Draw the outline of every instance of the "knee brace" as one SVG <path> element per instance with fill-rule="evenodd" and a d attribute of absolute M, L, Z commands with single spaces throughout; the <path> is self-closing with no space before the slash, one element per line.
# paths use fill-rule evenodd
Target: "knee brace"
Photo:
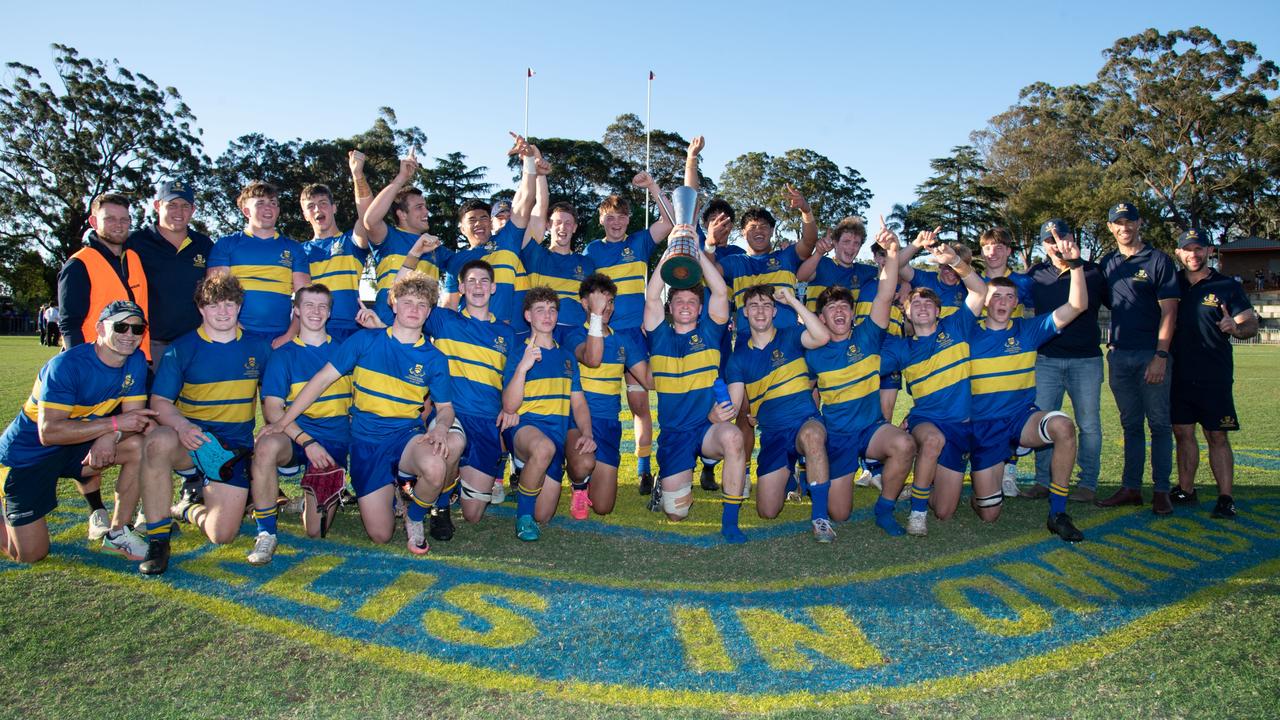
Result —
<path fill-rule="evenodd" d="M 628 384 L 626 390 L 628 394 L 633 393 L 643 393 L 647 392 L 646 388 L 639 384 Z"/>
<path fill-rule="evenodd" d="M 1041 420 L 1038 426 L 1038 433 L 1041 440 L 1047 444 L 1053 445 L 1053 441 L 1047 432 L 1048 424 L 1052 418 L 1060 416 L 1070 420 L 1070 416 L 1063 412 L 1055 410 L 1047 412 Z"/>
<path fill-rule="evenodd" d="M 306 468 L 305 464 L 283 467 L 279 467 L 277 472 L 279 477 L 291 480 L 300 478 Z"/>
<path fill-rule="evenodd" d="M 684 518 L 688 516 L 692 503 L 691 490 L 691 486 L 686 486 L 680 489 L 669 491 L 663 491 L 661 498 L 664 512 L 677 517 Z"/>
<path fill-rule="evenodd" d="M 460 478 L 459 481 L 461 485 L 461 495 L 464 500 L 470 500 L 488 504 L 492 498 L 492 492 L 483 492 L 469 484 L 466 480 Z"/>
<path fill-rule="evenodd" d="M 982 508 L 987 508 L 998 507 L 1003 503 L 1004 495 L 1001 491 L 988 496 L 980 496 L 974 495 L 972 501 L 975 509 Z"/>

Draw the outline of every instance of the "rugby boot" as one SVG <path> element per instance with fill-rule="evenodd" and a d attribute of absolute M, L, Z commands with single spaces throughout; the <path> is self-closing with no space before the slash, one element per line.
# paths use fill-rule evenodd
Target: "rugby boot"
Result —
<path fill-rule="evenodd" d="M 640 475 L 638 491 L 640 495 L 648 495 L 652 494 L 655 482 L 654 477 L 651 473 L 644 473 Z"/>
<path fill-rule="evenodd" d="M 455 532 L 455 527 L 451 517 L 451 511 L 447 508 L 443 508 L 433 507 L 430 512 L 429 523 L 429 531 L 430 537 L 437 540 L 446 542 L 451 540 Z"/>
<path fill-rule="evenodd" d="M 703 464 L 701 472 L 700 483 L 701 489 L 709 492 L 718 491 L 720 487 L 715 478 L 714 466 Z"/>
<path fill-rule="evenodd" d="M 158 575 L 165 572 L 169 562 L 171 550 L 170 541 L 166 540 L 151 540 L 148 544 L 146 555 L 139 567 L 139 572 L 146 575 Z"/>
<path fill-rule="evenodd" d="M 1049 516 L 1047 522 L 1047 528 L 1049 532 L 1057 535 L 1063 540 L 1070 543 L 1081 542 L 1084 538 L 1082 532 L 1075 527 L 1070 517 L 1065 513 L 1057 513 L 1059 514 Z"/>

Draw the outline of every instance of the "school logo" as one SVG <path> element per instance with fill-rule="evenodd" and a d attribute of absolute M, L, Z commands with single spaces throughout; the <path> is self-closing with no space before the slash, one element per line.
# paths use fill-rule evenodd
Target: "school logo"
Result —
<path fill-rule="evenodd" d="M 767 265 L 770 270 L 776 270 L 780 265 L 776 257 L 770 256 L 767 261 Z"/>
<path fill-rule="evenodd" d="M 1238 429 L 1238 424 L 1236 419 L 1232 416 L 1224 416 L 1219 423 L 1220 429 Z"/>
<path fill-rule="evenodd" d="M 1139 268 L 1135 274 L 1131 277 L 1135 281 L 1149 281 L 1150 279 L 1145 269 Z"/>
<path fill-rule="evenodd" d="M 583 269 L 581 265 L 577 265 L 574 269 L 574 278 L 580 281 L 584 279 Z"/>
<path fill-rule="evenodd" d="M 1018 339 L 1014 337 L 1008 337 L 1003 350 L 1006 354 L 1018 354 L 1022 352 Z"/>
<path fill-rule="evenodd" d="M 771 357 L 771 367 L 776 368 L 782 366 L 787 362 L 783 352 L 779 349 L 775 348 L 772 352 Z"/>
<path fill-rule="evenodd" d="M 628 246 L 623 248 L 622 253 L 622 259 L 625 261 L 634 261 L 634 254 L 630 247 Z"/>
<path fill-rule="evenodd" d="M 846 356 L 851 363 L 861 359 L 862 354 L 856 345 L 850 344 L 846 352 Z"/>
<path fill-rule="evenodd" d="M 696 352 L 704 350 L 705 346 L 698 334 L 694 333 L 689 337 L 689 352 Z"/>
<path fill-rule="evenodd" d="M 244 376 L 248 378 L 254 378 L 258 377 L 260 373 L 260 369 L 255 356 L 249 356 L 244 365 Z"/>
<path fill-rule="evenodd" d="M 1215 293 L 1207 293 L 1202 299 L 1201 304 L 1205 306 L 1216 307 L 1220 304 L 1220 300 Z"/>
<path fill-rule="evenodd" d="M 289 250 L 283 250 L 280 257 L 279 264 L 283 266 L 292 266 L 292 252 Z"/>
<path fill-rule="evenodd" d="M 421 385 L 425 384 L 423 365 L 419 363 L 412 366 L 408 372 L 407 377 L 410 382 L 416 385 Z"/>
<path fill-rule="evenodd" d="M 134 379 L 132 373 L 127 373 L 124 377 L 122 381 L 121 388 L 122 391 L 126 391 L 130 389 L 134 384 Z"/>
<path fill-rule="evenodd" d="M 571 377 L 573 372 L 573 361 L 567 358 L 564 363 L 564 372 L 566 377 Z"/>
<path fill-rule="evenodd" d="M 192 257 L 192 266 L 196 268 L 205 268 L 207 263 L 206 257 L 201 254 L 197 254 Z"/>
<path fill-rule="evenodd" d="M 935 343 L 939 349 L 951 346 L 956 341 L 952 337 L 945 332 L 940 331 L 936 334 Z"/>
<path fill-rule="evenodd" d="M 505 337 L 500 335 L 495 338 L 494 342 L 494 346 L 496 350 L 503 353 L 507 353 L 507 349 Z"/>
<path fill-rule="evenodd" d="M 493 252 L 497 250 L 496 240 L 490 240 L 484 245 L 484 249 L 488 252 Z"/>
<path fill-rule="evenodd" d="M 341 238 L 336 238 L 333 242 L 330 248 L 330 254 L 334 256 L 341 254 L 343 249 L 343 242 Z"/>

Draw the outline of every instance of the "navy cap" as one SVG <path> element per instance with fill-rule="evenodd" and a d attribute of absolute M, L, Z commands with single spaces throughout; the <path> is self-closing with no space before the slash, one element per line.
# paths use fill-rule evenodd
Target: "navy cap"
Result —
<path fill-rule="evenodd" d="M 1114 222 L 1120 219 L 1131 220 L 1140 220 L 1140 216 L 1136 207 L 1131 203 L 1123 202 L 1117 204 L 1110 209 L 1108 216 L 1108 222 Z"/>
<path fill-rule="evenodd" d="M 1196 228 L 1192 228 L 1185 231 L 1178 236 L 1176 245 L 1180 248 L 1185 248 L 1191 245 L 1198 244 L 1208 248 L 1211 244 L 1208 236 Z"/>
<path fill-rule="evenodd" d="M 492 203 L 491 216 L 495 216 L 503 212 L 512 213 L 512 205 L 510 201 L 503 199 L 497 199 Z"/>
<path fill-rule="evenodd" d="M 1054 241 L 1053 231 L 1056 231 L 1059 237 L 1065 237 L 1069 235 L 1073 235 L 1069 225 L 1063 220 L 1059 218 L 1055 218 L 1045 221 L 1040 229 L 1039 238 L 1040 241 Z"/>
<path fill-rule="evenodd" d="M 136 317 L 145 320 L 145 315 L 141 307 L 132 301 L 126 300 L 119 300 L 110 303 L 99 313 L 99 321 L 118 322 L 131 317 Z"/>
<path fill-rule="evenodd" d="M 194 205 L 194 191 L 188 184 L 180 180 L 176 180 L 160 184 L 157 188 L 157 199 L 164 202 L 177 198 L 181 198 Z"/>

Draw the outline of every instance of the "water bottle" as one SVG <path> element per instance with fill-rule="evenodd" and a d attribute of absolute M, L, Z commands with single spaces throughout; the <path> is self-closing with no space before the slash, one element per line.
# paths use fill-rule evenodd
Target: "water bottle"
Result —
<path fill-rule="evenodd" d="M 722 405 L 732 405 L 732 400 L 726 384 L 721 378 L 717 377 L 713 384 L 713 392 L 717 406 Z"/>

